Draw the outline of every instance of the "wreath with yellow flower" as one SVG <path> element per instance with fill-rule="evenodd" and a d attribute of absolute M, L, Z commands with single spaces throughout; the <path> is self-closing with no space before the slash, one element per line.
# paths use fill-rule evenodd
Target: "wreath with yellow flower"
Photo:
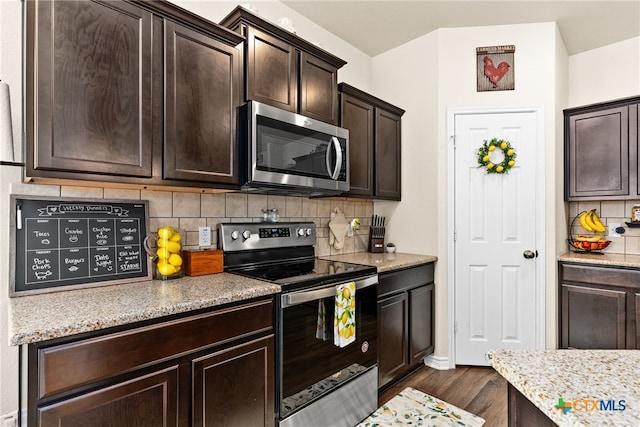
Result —
<path fill-rule="evenodd" d="M 483 145 L 477 150 L 477 159 L 480 166 L 485 167 L 487 173 L 496 173 L 500 174 L 507 173 L 515 164 L 516 152 L 509 142 L 501 139 L 494 138 L 490 141 L 484 141 Z M 495 158 L 499 155 L 493 153 L 498 149 L 502 150 L 503 159 Z"/>

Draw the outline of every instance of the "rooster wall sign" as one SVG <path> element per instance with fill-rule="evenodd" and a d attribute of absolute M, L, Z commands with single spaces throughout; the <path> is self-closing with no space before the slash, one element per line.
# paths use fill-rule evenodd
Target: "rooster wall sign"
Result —
<path fill-rule="evenodd" d="M 514 90 L 515 86 L 514 69 L 514 58 L 515 46 L 511 45 L 504 46 L 484 47 L 476 48 L 477 62 L 477 92 L 486 91 Z"/>

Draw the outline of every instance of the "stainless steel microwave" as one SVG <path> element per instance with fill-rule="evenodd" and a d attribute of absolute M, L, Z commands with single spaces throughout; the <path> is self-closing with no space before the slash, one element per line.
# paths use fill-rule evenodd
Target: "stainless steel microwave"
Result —
<path fill-rule="evenodd" d="M 247 149 L 248 153 L 247 180 L 242 188 L 248 191 L 293 195 L 321 196 L 326 195 L 336 195 L 349 190 L 349 135 L 348 130 L 320 121 L 254 101 L 249 101 L 245 107 L 245 114 L 242 115 L 246 125 L 245 132 L 248 143 Z"/>

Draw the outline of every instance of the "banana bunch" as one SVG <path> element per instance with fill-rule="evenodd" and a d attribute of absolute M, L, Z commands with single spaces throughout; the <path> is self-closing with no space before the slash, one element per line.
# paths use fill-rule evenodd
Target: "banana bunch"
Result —
<path fill-rule="evenodd" d="M 586 230 L 592 232 L 598 232 L 602 233 L 606 230 L 605 226 L 602 224 L 597 214 L 596 213 L 595 209 L 588 211 L 582 212 L 579 217 L 579 221 L 582 227 Z"/>
<path fill-rule="evenodd" d="M 580 242 L 590 242 L 590 243 L 594 242 L 598 242 L 602 240 L 602 236 L 598 235 L 594 236 L 588 236 L 580 235 L 575 238 L 575 241 Z"/>

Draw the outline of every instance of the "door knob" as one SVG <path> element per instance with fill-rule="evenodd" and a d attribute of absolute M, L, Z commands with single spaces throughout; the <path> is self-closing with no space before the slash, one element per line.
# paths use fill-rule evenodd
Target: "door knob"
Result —
<path fill-rule="evenodd" d="M 528 259 L 532 259 L 536 257 L 537 255 L 537 251 L 535 252 L 529 250 L 525 250 L 523 253 L 524 258 Z"/>

